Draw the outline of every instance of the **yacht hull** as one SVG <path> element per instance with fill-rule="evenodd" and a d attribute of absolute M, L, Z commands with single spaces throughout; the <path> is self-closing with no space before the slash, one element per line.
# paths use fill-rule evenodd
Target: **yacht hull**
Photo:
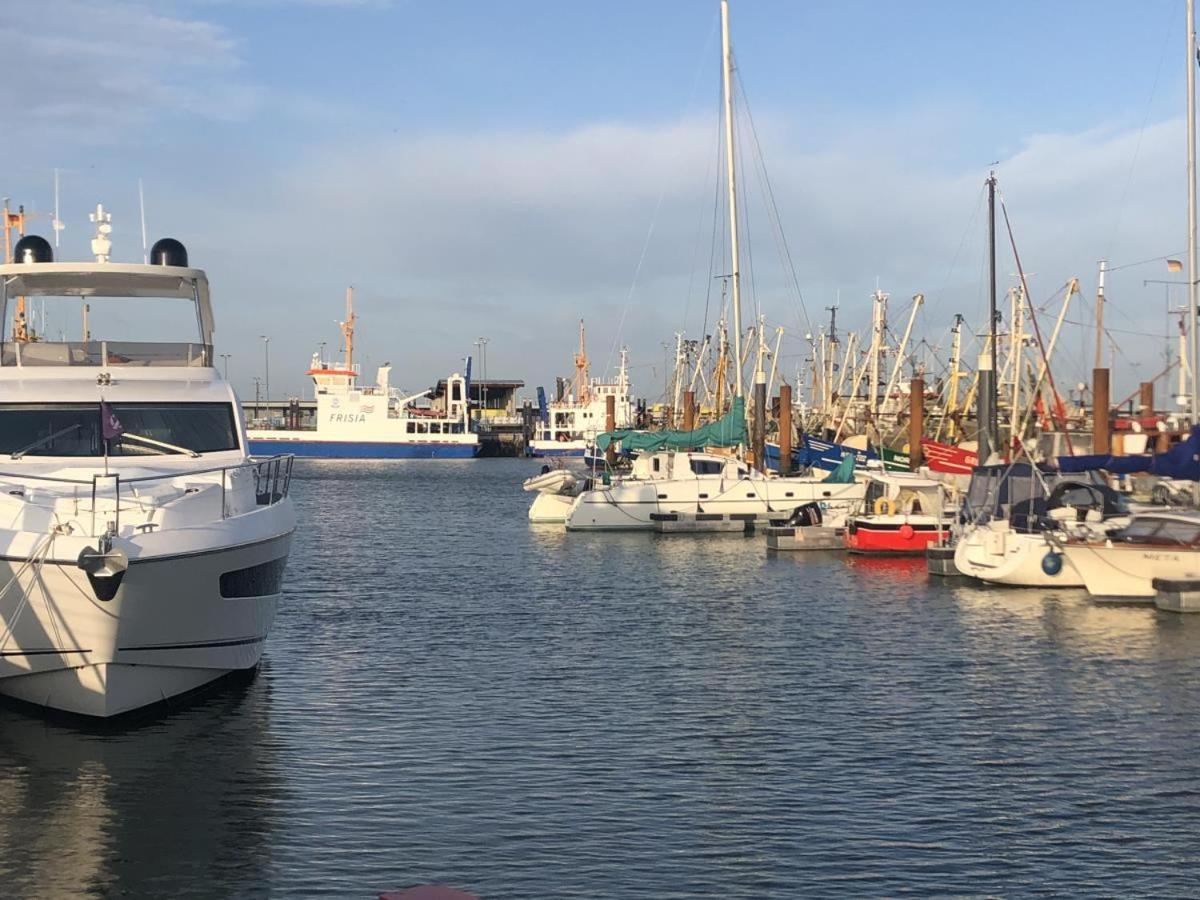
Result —
<path fill-rule="evenodd" d="M 1153 579 L 1188 580 L 1200 578 L 1200 550 L 1184 548 L 1174 549 L 1169 547 L 1128 545 L 1104 542 L 1072 542 L 1063 546 L 1066 559 L 1079 574 L 1090 595 L 1105 597 L 1154 598 L 1157 592 L 1153 586 Z"/>
<path fill-rule="evenodd" d="M 967 533 L 960 538 L 955 549 L 955 564 L 960 574 L 975 578 L 985 582 L 1016 587 L 1045 587 L 1078 588 L 1084 586 L 1084 581 L 1068 557 L 1058 560 L 1055 565 L 1044 565 L 1047 554 L 1056 553 L 1041 533 L 1016 532 L 1009 528 L 994 528 L 983 526 Z"/>
<path fill-rule="evenodd" d="M 36 568 L 26 567 L 0 602 L 0 635 L 7 635 L 0 647 L 0 693 L 32 704 L 77 715 L 105 718 L 123 714 L 186 693 L 233 671 L 254 668 L 261 658 L 264 642 L 275 617 L 291 536 L 289 532 L 249 544 L 177 555 L 133 557 L 113 599 L 101 601 L 85 573 L 69 559 L 55 557 Z M 23 568 L 24 559 L 0 560 L 0 580 L 7 582 Z"/>

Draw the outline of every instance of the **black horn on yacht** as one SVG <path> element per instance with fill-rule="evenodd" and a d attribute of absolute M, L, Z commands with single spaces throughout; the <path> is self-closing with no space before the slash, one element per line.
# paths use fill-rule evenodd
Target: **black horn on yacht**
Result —
<path fill-rule="evenodd" d="M 150 253 L 150 263 L 156 265 L 182 267 L 188 267 L 188 257 L 186 247 L 179 241 L 170 237 L 160 239 L 153 244 Z"/>
<path fill-rule="evenodd" d="M 43 237 L 36 235 L 26 235 L 18 240 L 13 249 L 13 262 L 18 264 L 33 263 L 48 263 L 53 262 L 53 250 L 49 242 Z"/>

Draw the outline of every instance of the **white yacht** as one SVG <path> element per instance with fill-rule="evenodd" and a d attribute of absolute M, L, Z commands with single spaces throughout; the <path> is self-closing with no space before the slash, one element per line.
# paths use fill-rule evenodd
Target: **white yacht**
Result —
<path fill-rule="evenodd" d="M 1200 577 L 1200 513 L 1193 510 L 1163 510 L 1136 514 L 1126 526 L 1103 535 L 1071 538 L 1060 544 L 1067 560 L 1078 573 L 1092 596 L 1142 599 L 1155 597 L 1154 579 L 1194 580 Z"/>
<path fill-rule="evenodd" d="M 647 530 L 655 528 L 654 515 L 668 513 L 697 513 L 750 516 L 763 521 L 790 516 L 796 508 L 815 501 L 820 505 L 826 526 L 842 527 L 848 513 L 859 505 L 865 496 L 865 484 L 853 481 L 846 483 L 811 477 L 782 477 L 758 472 L 736 458 L 683 451 L 661 451 L 639 456 L 634 462 L 631 475 L 609 485 L 595 484 L 574 498 L 565 519 L 567 530 Z"/>
<path fill-rule="evenodd" d="M 35 705 L 86 716 L 112 717 L 188 692 L 233 671 L 256 667 L 274 618 L 296 519 L 289 492 L 291 456 L 251 462 L 237 397 L 213 365 L 213 318 L 206 275 L 188 266 L 184 246 L 168 238 L 153 245 L 151 265 L 109 262 L 108 217 L 98 206 L 99 233 L 92 243 L 95 263 L 56 263 L 48 242 L 31 235 L 18 242 L 13 264 L 0 265 L 0 319 L 6 326 L 0 350 L 0 693 Z M 104 340 L 90 334 L 102 306 L 119 322 L 181 307 L 197 333 L 189 341 Z M 26 313 L 31 304 L 60 304 L 83 315 L 81 340 L 46 340 L 30 331 Z"/>

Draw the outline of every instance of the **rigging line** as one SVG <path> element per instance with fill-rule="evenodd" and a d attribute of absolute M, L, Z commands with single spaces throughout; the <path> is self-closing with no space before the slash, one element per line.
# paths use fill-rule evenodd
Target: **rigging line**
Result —
<path fill-rule="evenodd" d="M 740 70 L 734 70 L 743 100 L 742 106 L 745 110 L 753 142 L 762 167 L 762 176 L 766 186 L 765 194 L 782 249 L 782 261 L 786 264 L 804 321 L 806 331 L 812 332 L 811 322 L 799 283 L 793 258 L 785 234 L 769 174 L 767 170 L 753 115 L 745 95 L 745 89 L 740 77 Z"/>
<path fill-rule="evenodd" d="M 1051 389 L 1056 412 L 1062 402 L 1061 397 L 1057 389 L 1036 316 L 1031 309 L 1030 318 L 1041 355 L 1044 362 L 1048 383 Z M 1025 297 L 1029 294 L 1026 277 L 1020 259 L 1002 192 L 997 191 L 1011 247 Z M 1069 431 L 1069 425 L 1065 416 L 1061 421 L 1064 434 Z M 1075 455 L 1072 443 L 1068 440 L 1068 447 L 1071 456 Z"/>
<path fill-rule="evenodd" d="M 1128 268 L 1147 264 L 1151 262 L 1162 261 L 1181 256 L 1184 251 L 1179 251 L 1168 255 L 1162 255 L 1116 266 L 1106 266 L 1106 272 L 1110 273 L 1116 271 Z"/>
<path fill-rule="evenodd" d="M 1170 3 L 1166 4 L 1170 12 L 1161 47 L 1159 57 L 1151 87 L 1150 95 L 1147 99 L 1143 116 L 1121 196 L 1117 205 L 1117 214 L 1110 237 L 1105 256 L 1111 255 L 1111 251 L 1123 219 L 1125 207 L 1152 106 L 1157 89 L 1169 41 L 1174 31 L 1174 24 L 1176 13 L 1175 4 Z"/>
<path fill-rule="evenodd" d="M 1147 337 L 1156 339 L 1160 339 L 1164 336 L 1160 333 L 1139 331 L 1115 328 L 1105 326 L 1104 331 L 1107 333 L 1111 332 L 1119 334 L 1124 334 L 1142 337 Z M 1094 326 L 1094 322 L 1083 322 L 1067 319 L 1063 319 L 1064 323 L 1073 325 L 1090 327 Z"/>
<path fill-rule="evenodd" d="M 619 321 L 605 367 L 606 372 L 611 369 L 614 357 L 620 344 L 623 327 L 636 290 L 639 276 L 644 263 L 655 228 L 658 216 L 663 204 L 668 188 L 669 180 L 664 180 L 647 233 Z M 714 20 L 698 61 L 685 108 L 691 105 L 696 95 L 716 29 L 716 18 Z"/>

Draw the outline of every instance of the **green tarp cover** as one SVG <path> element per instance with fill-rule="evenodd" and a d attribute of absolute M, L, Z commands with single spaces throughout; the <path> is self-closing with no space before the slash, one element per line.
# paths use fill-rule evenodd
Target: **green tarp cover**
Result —
<path fill-rule="evenodd" d="M 843 457 L 841 461 L 838 465 L 821 483 L 844 484 L 849 484 L 855 481 L 854 475 L 855 471 L 856 459 L 855 454 L 851 453 L 847 453 Z"/>
<path fill-rule="evenodd" d="M 598 450 L 605 451 L 613 442 L 619 442 L 623 451 L 694 450 L 710 447 L 731 447 L 748 443 L 744 403 L 743 398 L 737 397 L 733 400 L 730 410 L 719 420 L 691 431 L 651 431 L 621 430 L 600 434 L 596 440 Z"/>

